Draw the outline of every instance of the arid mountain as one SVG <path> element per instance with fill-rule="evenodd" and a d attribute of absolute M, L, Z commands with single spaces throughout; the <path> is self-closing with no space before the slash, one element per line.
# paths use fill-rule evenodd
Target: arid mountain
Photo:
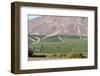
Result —
<path fill-rule="evenodd" d="M 76 35 L 87 36 L 88 22 L 88 18 L 86 17 L 81 17 L 67 16 L 39 16 L 39 17 L 32 19 L 28 21 L 28 33 L 31 35 L 35 35 L 33 34 L 40 35 Z"/>

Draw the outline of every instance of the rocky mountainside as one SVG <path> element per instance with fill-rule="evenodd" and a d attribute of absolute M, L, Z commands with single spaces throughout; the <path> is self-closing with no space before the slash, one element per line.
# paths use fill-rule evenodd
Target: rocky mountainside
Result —
<path fill-rule="evenodd" d="M 87 36 L 88 24 L 88 18 L 86 17 L 81 17 L 67 16 L 39 16 L 39 17 L 32 19 L 28 21 L 28 33 L 31 35 L 35 35 L 33 34 L 38 35 L 76 35 Z"/>

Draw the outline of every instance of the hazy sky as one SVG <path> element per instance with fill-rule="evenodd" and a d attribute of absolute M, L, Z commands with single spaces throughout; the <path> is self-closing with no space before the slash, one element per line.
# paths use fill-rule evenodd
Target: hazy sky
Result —
<path fill-rule="evenodd" d="M 39 16 L 29 15 L 28 18 L 29 20 L 34 19 L 38 17 L 41 17 Z"/>

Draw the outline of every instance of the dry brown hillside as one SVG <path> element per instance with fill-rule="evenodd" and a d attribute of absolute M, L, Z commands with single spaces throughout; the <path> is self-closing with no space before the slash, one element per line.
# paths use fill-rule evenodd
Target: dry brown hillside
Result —
<path fill-rule="evenodd" d="M 86 17 L 81 17 L 67 16 L 40 16 L 34 19 L 29 20 L 28 23 L 29 24 L 28 27 L 29 34 L 32 34 L 30 35 L 35 34 L 42 35 L 46 35 L 54 33 L 57 33 L 59 35 L 79 35 L 79 34 L 83 36 L 87 36 L 88 21 L 88 18 Z"/>

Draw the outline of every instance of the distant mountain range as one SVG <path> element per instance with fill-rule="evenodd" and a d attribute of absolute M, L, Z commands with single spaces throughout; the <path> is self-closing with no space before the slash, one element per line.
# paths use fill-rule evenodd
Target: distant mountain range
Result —
<path fill-rule="evenodd" d="M 51 35 L 49 36 L 54 35 L 76 35 L 87 36 L 88 26 L 88 18 L 86 17 L 81 17 L 67 16 L 39 16 L 39 17 L 32 19 L 28 21 L 28 34 L 33 35 Z"/>

